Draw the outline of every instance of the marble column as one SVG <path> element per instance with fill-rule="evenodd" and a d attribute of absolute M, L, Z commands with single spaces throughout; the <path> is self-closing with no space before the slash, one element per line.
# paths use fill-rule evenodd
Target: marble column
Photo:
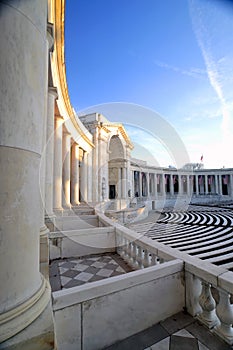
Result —
<path fill-rule="evenodd" d="M 0 119 L 1 125 L 0 132 L 1 204 L 0 216 L 1 228 L 0 263 L 0 279 L 1 283 L 0 294 L 0 312 L 1 316 L 0 333 L 1 348 L 15 347 L 24 349 L 23 340 L 39 336 L 41 340 L 41 349 L 47 348 L 48 344 L 43 343 L 42 328 L 36 320 L 39 316 L 46 329 L 50 324 L 45 314 L 50 298 L 50 292 L 49 285 L 39 271 L 39 260 L 40 200 L 39 175 L 43 137 L 43 128 L 46 117 L 47 65 L 46 18 L 47 6 L 46 1 L 37 0 L 33 1 L 33 7 L 27 0 L 1 2 L 1 19 L 0 23 L 1 41 L 0 69 L 1 81 L 0 91 L 1 109 Z M 31 345 L 35 349 L 35 342 L 32 338 Z M 20 335 L 24 329 L 24 338 Z"/>
<path fill-rule="evenodd" d="M 122 184 L 121 186 L 122 181 L 121 172 L 121 168 L 118 168 L 118 176 L 117 189 L 118 197 L 117 195 L 118 200 L 120 198 L 122 198 Z"/>
<path fill-rule="evenodd" d="M 157 174 L 154 174 L 154 186 L 155 192 L 154 193 L 156 199 L 158 195 L 157 188 Z"/>
<path fill-rule="evenodd" d="M 126 194 L 127 198 L 129 198 L 129 194 L 130 192 L 130 197 L 132 197 L 132 177 L 129 175 L 131 175 L 130 166 L 130 162 L 131 161 L 127 160 L 126 171 Z"/>
<path fill-rule="evenodd" d="M 178 175 L 178 184 L 179 188 L 178 186 L 179 189 L 178 194 L 181 195 L 183 194 L 183 180 L 181 175 Z"/>
<path fill-rule="evenodd" d="M 151 197 L 150 196 L 150 188 L 149 184 L 150 178 L 150 174 L 148 173 L 146 173 L 146 177 L 147 187 L 147 198 Z"/>
<path fill-rule="evenodd" d="M 219 190 L 218 181 L 218 175 L 215 175 L 215 190 L 216 194 L 219 194 Z"/>
<path fill-rule="evenodd" d="M 162 174 L 160 179 L 161 181 L 161 185 L 162 191 L 161 189 L 162 195 L 163 196 L 165 196 L 165 176 L 166 175 Z"/>
<path fill-rule="evenodd" d="M 134 198 L 135 196 L 135 191 L 134 176 L 134 171 L 132 171 L 131 174 L 132 178 L 131 193 L 131 197 Z"/>
<path fill-rule="evenodd" d="M 81 198 L 83 201 L 87 202 L 87 152 L 84 151 L 83 156 L 83 158 L 81 166 Z"/>
<path fill-rule="evenodd" d="M 205 194 L 206 194 L 210 193 L 208 191 L 208 176 L 206 175 L 204 175 L 205 179 Z"/>
<path fill-rule="evenodd" d="M 126 180 L 127 182 L 126 175 L 126 169 L 124 166 L 122 169 L 122 198 L 124 198 L 125 200 L 126 196 Z"/>
<path fill-rule="evenodd" d="M 186 179 L 187 183 L 187 195 L 190 196 L 192 192 L 191 191 L 191 186 L 190 185 L 191 179 L 189 175 L 186 176 L 187 181 Z"/>
<path fill-rule="evenodd" d="M 139 172 L 139 197 L 142 197 L 142 172 Z"/>
<path fill-rule="evenodd" d="M 98 200 L 98 144 L 97 133 L 98 129 L 96 127 L 93 137 L 93 142 L 95 146 L 92 151 L 92 200 L 95 202 L 99 201 Z"/>
<path fill-rule="evenodd" d="M 62 164 L 62 194 L 63 192 L 62 198 L 62 202 L 63 208 L 68 208 L 69 210 L 71 206 L 70 203 L 70 176 L 71 152 L 71 134 L 65 130 L 63 125 L 63 135 Z"/>
<path fill-rule="evenodd" d="M 89 153 L 87 155 L 87 200 L 88 202 L 92 202 L 92 155 L 93 154 Z M 108 190 L 106 187 L 106 198 L 109 198 L 108 194 Z"/>
<path fill-rule="evenodd" d="M 196 195 L 199 195 L 199 186 L 198 175 L 195 175 L 195 179 L 196 189 Z"/>
<path fill-rule="evenodd" d="M 45 190 L 45 214 L 46 218 L 54 218 L 53 207 L 53 169 L 54 147 L 54 112 L 55 100 L 57 97 L 57 89 L 53 87 L 49 87 L 48 91 L 47 114 L 47 123 L 46 146 L 45 152 L 46 156 L 46 167 Z"/>
<path fill-rule="evenodd" d="M 219 194 L 222 195 L 223 194 L 222 191 L 222 175 L 219 175 Z"/>
<path fill-rule="evenodd" d="M 71 204 L 75 206 L 79 204 L 79 146 L 78 144 L 74 142 L 71 148 Z"/>
<path fill-rule="evenodd" d="M 170 192 L 171 196 L 174 196 L 174 185 L 173 176 L 171 173 L 170 178 Z"/>
<path fill-rule="evenodd" d="M 54 180 L 53 185 L 54 183 L 53 192 L 53 202 L 54 210 L 62 210 L 62 149 L 63 127 L 63 123 L 64 121 L 62 117 L 58 115 L 55 115 L 55 120 L 54 141 L 54 163 L 53 161 L 54 169 Z"/>

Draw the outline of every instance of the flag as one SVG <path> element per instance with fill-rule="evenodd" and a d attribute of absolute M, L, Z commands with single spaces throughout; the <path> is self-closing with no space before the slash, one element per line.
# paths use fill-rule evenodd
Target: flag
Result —
<path fill-rule="evenodd" d="M 200 159 L 201 163 L 203 160 L 203 153 Z"/>

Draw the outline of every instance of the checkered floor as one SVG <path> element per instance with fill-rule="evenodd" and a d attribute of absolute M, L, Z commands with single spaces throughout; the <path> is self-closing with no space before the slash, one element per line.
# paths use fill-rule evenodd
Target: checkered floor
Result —
<path fill-rule="evenodd" d="M 103 254 L 105 255 L 92 256 L 80 258 L 73 258 L 53 261 L 50 267 L 50 280 L 53 291 L 61 289 L 71 288 L 72 287 L 81 285 L 88 282 L 92 282 L 115 276 L 117 276 L 125 273 L 131 271 L 130 267 L 116 254 Z"/>

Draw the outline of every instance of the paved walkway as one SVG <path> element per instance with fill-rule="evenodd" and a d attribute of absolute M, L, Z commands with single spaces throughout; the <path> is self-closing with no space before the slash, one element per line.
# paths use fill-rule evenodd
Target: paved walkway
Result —
<path fill-rule="evenodd" d="M 50 268 L 50 281 L 51 287 L 53 292 L 61 289 L 65 289 L 104 279 L 111 277 L 116 276 L 132 271 L 132 270 L 117 253 L 106 253 L 102 254 L 82 257 L 83 258 L 71 258 L 55 260 L 51 263 Z"/>
<path fill-rule="evenodd" d="M 182 312 L 171 317 L 144 331 L 134 335 L 105 349 L 106 350 L 230 350 L 233 348 L 219 339 L 211 332 L 203 326 L 198 323 L 195 319 Z"/>

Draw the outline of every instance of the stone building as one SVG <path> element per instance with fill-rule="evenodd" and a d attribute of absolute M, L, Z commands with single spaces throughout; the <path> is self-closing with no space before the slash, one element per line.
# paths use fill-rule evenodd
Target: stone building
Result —
<path fill-rule="evenodd" d="M 57 218 L 69 216 L 82 202 L 95 206 L 103 202 L 123 200 L 125 208 L 135 197 L 145 202 L 149 209 L 159 208 L 161 202 L 179 197 L 186 198 L 201 198 L 206 202 L 214 198 L 218 200 L 233 199 L 233 169 L 211 170 L 199 169 L 195 171 L 157 168 L 141 164 L 131 158 L 132 144 L 122 124 L 109 122 L 104 116 L 98 113 L 77 117 L 71 105 L 67 89 L 64 52 L 64 22 L 65 0 L 60 0 L 0 1 L 0 12 L 1 52 L 0 59 L 1 81 L 0 93 L 1 101 L 1 144 L 0 148 L 1 176 L 1 216 L 0 277 L 1 282 L 0 295 L 0 349 L 54 349 L 54 339 L 60 345 L 56 335 L 62 336 L 62 328 L 69 338 L 70 331 L 56 316 L 54 320 L 50 283 L 48 277 L 50 230 L 53 230 Z M 174 269 L 173 273 L 180 273 L 181 263 L 177 264 Z M 79 349 L 79 345 L 73 348 L 69 346 L 62 349 Z M 65 316 L 69 319 L 73 311 Z M 129 327 L 130 334 L 135 331 Z M 160 316 L 153 320 L 158 321 Z M 171 308 L 171 312 L 177 311 Z"/>

